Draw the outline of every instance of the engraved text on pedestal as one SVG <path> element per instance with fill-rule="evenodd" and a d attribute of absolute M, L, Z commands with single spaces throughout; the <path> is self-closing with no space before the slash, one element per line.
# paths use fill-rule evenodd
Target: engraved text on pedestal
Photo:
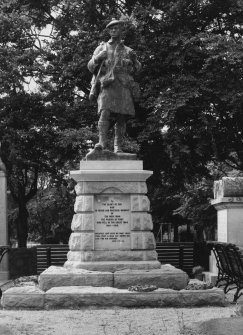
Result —
<path fill-rule="evenodd" d="M 97 195 L 95 198 L 95 250 L 111 250 L 130 249 L 130 197 L 126 195 L 120 195 Z"/>

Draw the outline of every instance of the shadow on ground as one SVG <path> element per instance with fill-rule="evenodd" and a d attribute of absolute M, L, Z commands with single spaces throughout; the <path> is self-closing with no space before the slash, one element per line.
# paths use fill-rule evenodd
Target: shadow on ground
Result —
<path fill-rule="evenodd" d="M 14 335 L 14 334 L 7 326 L 1 325 L 0 326 L 0 335 Z"/>
<path fill-rule="evenodd" d="M 208 335 L 242 335 L 243 333 L 243 317 L 231 317 L 233 318 L 214 319 L 204 322 L 199 326 L 199 334 Z"/>

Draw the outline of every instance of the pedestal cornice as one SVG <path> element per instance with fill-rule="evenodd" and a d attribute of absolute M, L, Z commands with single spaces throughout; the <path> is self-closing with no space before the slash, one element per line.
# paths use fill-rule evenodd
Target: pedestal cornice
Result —
<path fill-rule="evenodd" d="M 243 197 L 220 197 L 222 198 L 218 198 L 211 201 L 211 205 L 213 205 L 217 210 L 231 208 L 242 208 L 243 206 Z"/>
<path fill-rule="evenodd" d="M 70 173 L 70 177 L 76 181 L 78 182 L 83 181 L 112 181 L 116 182 L 117 181 L 121 182 L 130 181 L 141 181 L 141 182 L 145 181 L 152 175 L 152 171 L 142 170 L 88 170 L 80 170 L 78 171 L 71 171 Z"/>

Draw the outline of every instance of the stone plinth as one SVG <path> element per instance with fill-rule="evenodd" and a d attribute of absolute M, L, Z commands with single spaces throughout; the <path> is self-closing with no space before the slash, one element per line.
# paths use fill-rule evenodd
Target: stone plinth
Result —
<path fill-rule="evenodd" d="M 104 288 L 84 287 L 71 287 L 65 288 L 53 288 L 46 292 L 45 299 L 45 303 L 49 309 L 64 308 L 79 308 L 93 306 L 105 308 L 104 307 L 114 306 L 125 307 L 185 307 L 217 305 L 220 306 L 225 306 L 225 300 L 223 290 L 218 289 L 191 291 L 181 290 L 183 291 L 177 291 L 166 289 L 160 289 L 150 292 L 133 292 L 123 289 L 110 288 L 102 287 Z"/>
<path fill-rule="evenodd" d="M 1 301 L 2 306 L 8 309 L 43 309 L 44 307 L 44 302 L 45 296 L 44 292 L 37 287 L 33 286 L 25 286 L 21 287 L 14 287 L 10 288 L 4 292 Z"/>
<path fill-rule="evenodd" d="M 226 177 L 221 180 L 215 182 L 214 187 L 214 195 L 215 199 L 210 203 L 215 207 L 217 211 L 218 238 L 218 242 L 226 242 L 235 244 L 239 246 L 243 246 L 243 223 L 242 219 L 243 217 L 243 178 L 234 178 Z"/>
<path fill-rule="evenodd" d="M 76 199 L 74 208 L 75 214 L 71 225 L 72 231 L 69 242 L 70 250 L 67 257 L 68 259 L 65 264 L 65 268 L 69 269 L 83 269 L 95 271 L 104 271 L 113 272 L 124 269 L 131 269 L 144 270 L 160 268 L 160 264 L 157 260 L 157 254 L 155 250 L 155 240 L 152 231 L 153 226 L 151 216 L 148 212 L 150 208 L 150 202 L 146 195 L 147 191 L 146 180 L 153 173 L 142 170 L 142 161 L 129 160 L 101 161 L 81 161 L 79 171 L 74 171 L 70 173 L 71 177 L 77 182 L 76 189 Z"/>
<path fill-rule="evenodd" d="M 160 269 L 153 269 L 148 271 L 142 270 L 124 270 L 118 271 L 114 273 L 114 287 L 121 288 L 121 289 L 131 287 L 129 286 L 143 285 L 141 286 L 150 285 L 154 285 L 159 288 L 169 288 L 175 290 L 179 290 L 184 289 L 187 285 L 189 280 L 188 276 L 185 272 L 170 265 L 162 265 Z"/>
<path fill-rule="evenodd" d="M 77 269 L 70 271 L 63 267 L 52 266 L 40 274 L 39 279 L 39 286 L 41 290 L 46 291 L 53 287 L 68 286 L 86 286 L 103 287 L 101 286 L 113 287 L 114 282 L 113 273 L 104 271 L 100 272 L 95 272 L 89 271 L 82 269 Z"/>
<path fill-rule="evenodd" d="M 206 306 L 225 306 L 225 296 L 223 290 L 217 288 L 206 290 L 185 290 L 177 291 L 169 289 L 160 289 L 150 292 L 141 292 L 131 291 L 124 289 L 119 289 L 111 287 L 102 287 L 84 286 L 54 287 L 45 292 L 32 286 L 18 287 L 11 288 L 4 292 L 1 301 L 2 307 L 5 309 L 58 309 L 74 309 L 94 307 L 100 308 L 116 306 L 125 307 L 183 307 Z"/>
<path fill-rule="evenodd" d="M 135 267 L 132 269 L 119 270 L 115 272 L 105 272 L 105 265 L 102 269 L 103 262 L 99 262 L 101 266 L 100 271 L 93 271 L 81 269 L 73 269 L 69 270 L 63 267 L 52 266 L 40 274 L 39 281 L 39 288 L 46 291 L 53 287 L 66 286 L 87 286 L 102 287 L 106 286 L 120 288 L 129 288 L 130 286 L 141 285 L 154 285 L 159 288 L 168 288 L 176 290 L 184 289 L 187 285 L 189 280 L 188 276 L 185 272 L 170 265 L 162 265 L 160 269 L 146 269 L 145 271 L 143 261 L 141 265 L 142 270 L 135 270 Z M 135 262 L 134 265 L 141 264 Z"/>

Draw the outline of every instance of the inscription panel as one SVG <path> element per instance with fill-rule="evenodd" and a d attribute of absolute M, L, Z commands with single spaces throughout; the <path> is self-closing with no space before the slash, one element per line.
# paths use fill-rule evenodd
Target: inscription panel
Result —
<path fill-rule="evenodd" d="M 95 213 L 95 250 L 114 250 L 129 249 L 131 248 L 130 237 L 130 196 L 117 194 L 118 195 L 99 195 L 95 196 L 95 207 L 94 205 Z"/>

